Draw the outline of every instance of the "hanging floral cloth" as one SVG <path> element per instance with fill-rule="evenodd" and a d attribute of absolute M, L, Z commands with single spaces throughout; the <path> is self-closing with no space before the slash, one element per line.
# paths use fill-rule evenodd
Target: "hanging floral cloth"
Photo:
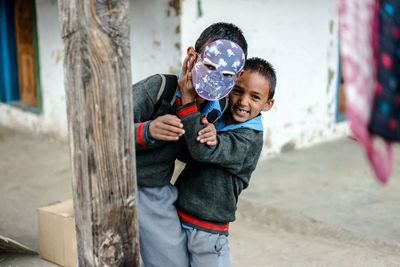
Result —
<path fill-rule="evenodd" d="M 379 181 L 386 183 L 392 171 L 393 151 L 390 141 L 395 139 L 383 134 L 383 132 L 389 133 L 394 136 L 393 132 L 399 133 L 398 128 L 399 117 L 398 108 L 400 104 L 394 94 L 388 92 L 394 87 L 398 88 L 397 77 L 399 77 L 397 67 L 397 75 L 394 61 L 397 51 L 393 46 L 393 40 L 397 38 L 398 31 L 385 23 L 389 19 L 388 12 L 392 14 L 391 21 L 399 20 L 400 16 L 394 14 L 398 8 L 391 4 L 399 1 L 381 0 L 383 6 L 379 5 L 378 0 L 337 0 L 339 16 L 339 26 L 344 85 L 346 100 L 346 111 L 349 121 L 351 130 L 355 138 L 361 143 L 365 150 L 368 158 Z M 382 142 L 377 141 L 382 139 L 378 135 L 388 139 Z M 384 23 L 378 23 L 382 18 Z M 389 4 L 391 8 L 385 5 Z M 397 63 L 399 58 L 397 54 Z"/>

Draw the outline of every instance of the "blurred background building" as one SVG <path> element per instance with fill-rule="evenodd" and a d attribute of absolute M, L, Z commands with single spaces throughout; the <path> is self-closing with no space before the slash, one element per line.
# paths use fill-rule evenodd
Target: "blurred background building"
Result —
<path fill-rule="evenodd" d="M 249 57 L 256 56 L 264 58 L 273 64 L 276 69 L 278 82 L 275 97 L 276 101 L 272 110 L 263 114 L 264 130 L 264 146 L 263 155 L 274 154 L 312 145 L 348 135 L 348 126 L 344 112 L 344 101 L 340 85 L 340 67 L 338 29 L 338 19 L 334 2 L 329 0 L 222 0 L 218 1 L 204 0 L 130 0 L 131 49 L 133 82 L 155 73 L 178 73 L 188 46 L 194 46 L 195 41 L 202 31 L 212 23 L 221 21 L 234 23 L 242 29 L 249 45 Z M 66 139 L 67 133 L 67 125 L 63 65 L 63 49 L 57 4 L 57 0 L 0 0 L 0 124 L 29 132 L 40 132 Z"/>

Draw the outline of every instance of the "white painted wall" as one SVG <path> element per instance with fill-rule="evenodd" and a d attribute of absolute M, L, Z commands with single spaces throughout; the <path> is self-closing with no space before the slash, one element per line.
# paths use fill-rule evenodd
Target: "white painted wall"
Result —
<path fill-rule="evenodd" d="M 276 102 L 272 110 L 263 115 L 265 134 L 264 155 L 311 145 L 347 134 L 347 123 L 335 123 L 337 74 L 337 20 L 333 2 L 329 0 L 222 0 L 218 1 L 200 0 L 202 16 L 199 16 L 197 1 L 189 0 L 182 0 L 182 15 L 180 19 L 173 6 L 174 1 L 156 0 L 131 0 L 131 41 L 133 81 L 137 81 L 153 73 L 177 73 L 187 47 L 193 45 L 203 29 L 212 23 L 220 21 L 232 22 L 242 28 L 249 45 L 249 56 L 258 56 L 266 59 L 274 65 L 277 71 L 278 83 L 275 96 Z M 38 24 L 41 81 L 43 100 L 43 114 L 36 115 L 5 104 L 0 104 L 0 123 L 11 127 L 55 134 L 66 138 L 67 129 L 62 56 L 62 45 L 56 0 L 36 0 Z"/>
<path fill-rule="evenodd" d="M 40 71 L 43 108 L 43 113 L 39 115 L 34 114 L 9 105 L 0 103 L 0 123 L 9 127 L 52 134 L 63 138 L 67 137 L 67 126 L 63 66 L 63 46 L 61 38 L 57 0 L 36 0 Z M 169 6 L 169 2 L 162 0 L 131 0 L 130 9 L 131 41 L 132 73 L 134 82 L 155 73 L 178 73 L 180 64 L 180 18 L 173 6 Z"/>
<path fill-rule="evenodd" d="M 199 12 L 197 1 L 183 0 L 182 5 L 182 40 L 183 52 L 187 46 L 194 45 L 196 39 L 205 28 L 213 23 L 222 21 L 234 23 L 242 29 L 247 40 L 249 48 L 249 57 L 256 56 L 266 59 L 275 66 L 278 80 L 275 97 L 275 105 L 273 109 L 263 114 L 264 134 L 264 146 L 263 155 L 278 153 L 295 148 L 308 146 L 347 134 L 348 130 L 347 123 L 335 123 L 338 52 L 337 45 L 337 18 L 333 0 L 310 0 L 306 1 L 290 0 L 201 0 L 202 17 Z"/>
<path fill-rule="evenodd" d="M 133 82 L 138 81 L 150 75 L 157 73 L 178 73 L 181 63 L 180 52 L 180 18 L 178 12 L 173 7 L 169 6 L 167 1 L 163 0 L 131 0 L 131 35 L 132 55 Z"/>

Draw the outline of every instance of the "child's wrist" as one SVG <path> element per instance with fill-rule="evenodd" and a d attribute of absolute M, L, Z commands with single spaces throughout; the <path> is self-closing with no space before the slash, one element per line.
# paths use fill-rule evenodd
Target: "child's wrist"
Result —
<path fill-rule="evenodd" d="M 195 92 L 194 88 L 191 90 L 187 88 L 181 88 L 179 85 L 178 88 L 181 94 L 181 98 L 182 102 L 183 105 L 195 101 L 196 96 L 196 92 Z"/>
<path fill-rule="evenodd" d="M 155 141 L 155 140 L 151 135 L 150 129 L 150 125 L 152 121 L 150 121 L 146 124 L 145 129 L 145 135 L 144 135 L 147 142 L 150 143 L 154 143 Z"/>
<path fill-rule="evenodd" d="M 183 105 L 188 104 L 194 102 L 195 102 L 195 95 L 191 96 L 193 95 L 188 95 L 186 94 L 185 96 L 183 93 L 181 98 L 182 102 Z"/>

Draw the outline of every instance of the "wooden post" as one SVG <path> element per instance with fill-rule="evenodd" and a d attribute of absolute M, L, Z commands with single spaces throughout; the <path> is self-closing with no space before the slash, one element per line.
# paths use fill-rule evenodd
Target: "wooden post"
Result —
<path fill-rule="evenodd" d="M 129 28 L 127 20 L 128 4 L 129 0 L 58 0 L 64 47 L 64 59 L 65 81 L 71 162 L 73 176 L 72 180 L 76 227 L 79 266 L 139 266 L 139 245 L 138 238 L 135 159 L 133 115 L 129 37 Z"/>

